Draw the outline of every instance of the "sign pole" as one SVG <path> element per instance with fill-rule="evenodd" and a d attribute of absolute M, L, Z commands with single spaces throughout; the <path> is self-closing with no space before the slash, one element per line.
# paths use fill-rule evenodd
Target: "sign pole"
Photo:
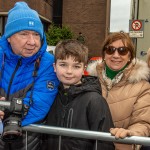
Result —
<path fill-rule="evenodd" d="M 138 10 L 139 0 L 135 0 L 135 14 L 134 19 L 137 20 L 138 18 Z M 137 49 L 137 38 L 134 38 L 135 52 L 135 57 L 136 59 Z"/>

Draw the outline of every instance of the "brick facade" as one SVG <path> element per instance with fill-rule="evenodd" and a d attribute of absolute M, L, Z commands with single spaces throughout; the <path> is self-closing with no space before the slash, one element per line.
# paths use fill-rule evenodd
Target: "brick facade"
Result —
<path fill-rule="evenodd" d="M 110 1 L 112 0 L 62 0 L 62 5 L 63 3 L 62 10 L 62 24 L 67 25 L 70 27 L 75 34 L 75 38 L 77 37 L 79 32 L 83 32 L 82 33 L 85 38 L 85 43 L 89 48 L 90 52 L 89 53 L 89 57 L 98 56 L 102 55 L 101 54 L 101 46 L 107 34 L 107 30 L 109 27 L 110 5 Z M 53 19 L 53 2 L 54 0 L 25 0 L 23 1 L 27 2 L 30 7 L 36 10 L 37 10 L 41 17 L 43 22 L 47 22 L 44 26 L 47 30 L 48 26 Z M 20 1 L 18 0 L 0 0 L 0 16 L 2 12 L 6 13 L 8 10 L 14 6 L 15 2 Z M 60 4 L 60 0 L 55 0 L 58 4 Z"/>
<path fill-rule="evenodd" d="M 96 56 L 100 56 L 101 54 L 101 45 L 106 35 L 106 29 L 108 28 L 108 24 L 107 20 L 109 20 L 108 17 L 107 7 L 109 0 L 67 0 L 63 0 L 63 24 L 65 24 L 71 27 L 72 31 L 76 34 L 77 37 L 79 32 L 82 32 L 83 36 L 85 36 L 86 45 L 88 46 L 90 51 L 89 56 L 90 57 Z"/>
<path fill-rule="evenodd" d="M 28 2 L 29 7 L 37 11 L 38 12 L 43 23 L 44 29 L 46 32 L 48 29 L 48 28 L 52 21 L 53 17 L 53 0 L 24 0 L 27 4 Z M 4 32 L 5 25 L 7 18 L 7 14 L 9 10 L 13 7 L 16 2 L 23 1 L 21 0 L 0 0 L 0 34 L 3 34 Z"/>
<path fill-rule="evenodd" d="M 47 1 L 43 0 L 23 0 L 28 3 L 28 4 L 31 8 L 36 10 L 36 12 L 37 10 L 39 14 L 48 21 L 48 20 L 51 21 L 52 21 L 53 11 L 53 0 L 45 0 Z M 3 12 L 7 12 L 13 7 L 16 2 L 20 1 L 22 0 L 0 0 L 0 13 Z"/>

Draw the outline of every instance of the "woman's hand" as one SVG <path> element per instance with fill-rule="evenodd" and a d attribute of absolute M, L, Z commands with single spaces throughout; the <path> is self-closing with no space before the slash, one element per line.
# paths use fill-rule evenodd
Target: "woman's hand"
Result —
<path fill-rule="evenodd" d="M 111 128 L 110 131 L 111 135 L 115 136 L 116 139 L 123 138 L 131 136 L 134 136 L 134 132 L 130 130 L 122 128 Z"/>
<path fill-rule="evenodd" d="M 4 117 L 4 112 L 0 110 L 0 119 L 3 119 Z M 5 100 L 5 97 L 1 97 L 0 100 Z"/>

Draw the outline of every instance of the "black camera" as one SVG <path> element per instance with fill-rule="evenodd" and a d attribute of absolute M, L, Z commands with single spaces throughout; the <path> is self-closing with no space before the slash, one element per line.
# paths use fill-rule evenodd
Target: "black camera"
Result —
<path fill-rule="evenodd" d="M 26 108 L 24 104 L 23 106 L 23 102 L 21 98 L 13 98 L 12 101 L 5 101 L 1 100 L 0 103 L 0 110 L 3 111 L 4 111 L 6 117 L 4 118 L 3 123 L 3 132 L 1 136 L 2 140 L 6 142 L 11 142 L 18 139 L 22 134 L 21 122 L 22 118 L 26 115 L 27 111 L 27 106 Z"/>

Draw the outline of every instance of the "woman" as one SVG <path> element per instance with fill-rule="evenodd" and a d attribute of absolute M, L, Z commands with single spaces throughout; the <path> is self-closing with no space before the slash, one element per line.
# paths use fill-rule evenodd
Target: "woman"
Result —
<path fill-rule="evenodd" d="M 150 136 L 150 116 L 149 118 L 150 110 L 150 86 L 148 81 L 149 75 L 149 69 L 146 63 L 142 61 L 135 59 L 135 52 L 133 43 L 129 36 L 125 33 L 118 33 L 114 33 L 109 35 L 104 42 L 102 49 L 102 56 L 103 60 L 100 64 L 96 62 L 89 65 L 87 71 L 92 75 L 98 75 L 102 88 L 102 93 L 109 105 L 111 111 L 114 124 L 116 128 L 112 128 L 110 131 L 112 135 L 115 135 L 116 139 L 121 138 L 128 136 Z M 133 145 L 121 144 L 115 144 L 117 150 L 131 150 L 138 146 Z"/>

